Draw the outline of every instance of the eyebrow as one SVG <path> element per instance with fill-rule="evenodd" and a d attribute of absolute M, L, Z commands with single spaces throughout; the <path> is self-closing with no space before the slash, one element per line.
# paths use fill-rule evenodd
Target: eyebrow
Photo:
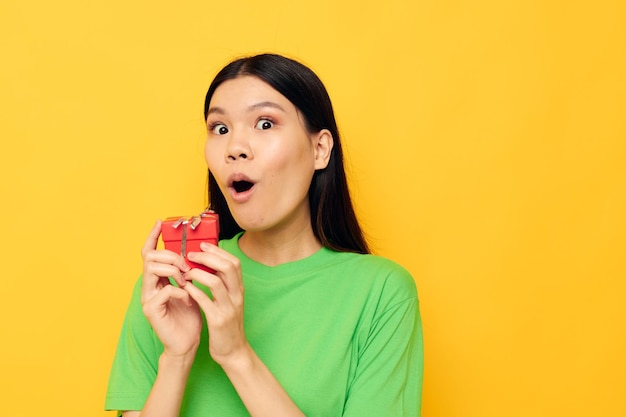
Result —
<path fill-rule="evenodd" d="M 248 107 L 248 112 L 261 108 L 268 107 L 277 109 L 285 113 L 285 109 L 283 107 L 276 103 L 268 101 L 264 101 L 264 102 L 257 103 L 252 105 Z"/>
<path fill-rule="evenodd" d="M 286 112 L 284 108 L 278 104 L 270 101 L 263 101 L 249 106 L 246 111 L 250 112 L 262 108 L 268 107 L 277 109 L 283 112 Z M 222 115 L 226 115 L 226 111 L 220 107 L 212 107 L 207 111 L 207 116 L 214 113 Z"/>

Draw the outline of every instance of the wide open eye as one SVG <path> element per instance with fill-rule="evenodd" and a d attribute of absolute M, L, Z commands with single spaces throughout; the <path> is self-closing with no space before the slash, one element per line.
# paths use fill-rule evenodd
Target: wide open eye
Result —
<path fill-rule="evenodd" d="M 213 134 L 220 135 L 224 135 L 228 133 L 229 131 L 227 127 L 224 124 L 218 123 L 211 125 L 209 129 Z"/>
<path fill-rule="evenodd" d="M 273 122 L 267 119 L 260 119 L 257 123 L 255 127 L 258 129 L 265 130 L 272 128 L 274 124 L 273 123 Z"/>

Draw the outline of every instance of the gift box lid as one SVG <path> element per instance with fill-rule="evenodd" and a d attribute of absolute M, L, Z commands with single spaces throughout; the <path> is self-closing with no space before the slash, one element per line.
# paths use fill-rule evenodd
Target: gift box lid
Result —
<path fill-rule="evenodd" d="M 210 212 L 205 212 L 198 216 L 190 217 L 170 217 L 163 220 L 161 229 L 163 241 L 174 241 L 181 240 L 183 230 L 186 229 L 186 240 L 212 240 L 217 242 L 219 235 L 219 223 L 217 214 Z"/>

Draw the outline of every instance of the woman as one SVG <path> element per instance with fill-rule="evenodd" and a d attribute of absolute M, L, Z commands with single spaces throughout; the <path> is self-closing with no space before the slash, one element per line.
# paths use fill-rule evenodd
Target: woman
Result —
<path fill-rule="evenodd" d="M 136 286 L 123 327 L 109 383 L 105 408 L 122 411 L 124 416 L 377 416 L 416 416 L 420 414 L 423 352 L 418 302 L 414 281 L 402 267 L 383 258 L 370 255 L 349 198 L 338 131 L 329 97 L 319 78 L 304 65 L 282 56 L 267 54 L 236 60 L 225 67 L 212 82 L 205 99 L 205 118 L 208 130 L 205 153 L 209 169 L 209 198 L 212 208 L 220 215 L 221 233 L 219 246 L 202 245 L 202 251 L 188 255 L 190 260 L 213 269 L 215 274 L 189 267 L 178 253 L 156 249 L 161 223 L 156 224 L 143 247 L 144 271 Z"/>

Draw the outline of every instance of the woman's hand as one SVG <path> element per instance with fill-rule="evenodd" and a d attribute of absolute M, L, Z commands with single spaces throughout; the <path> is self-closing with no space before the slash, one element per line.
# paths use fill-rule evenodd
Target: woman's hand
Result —
<path fill-rule="evenodd" d="M 153 228 L 142 249 L 143 267 L 143 280 L 141 301 L 143 306 L 143 311 L 164 346 L 164 353 L 170 356 L 194 356 L 199 343 L 202 321 L 198 305 L 184 289 L 189 284 L 182 275 L 190 269 L 183 257 L 169 250 L 156 250 L 157 243 L 160 232 L 161 223 L 159 220 Z M 168 277 L 172 277 L 178 285 L 178 287 L 171 284 Z"/>
<path fill-rule="evenodd" d="M 184 289 L 197 303 L 204 312 L 206 317 L 209 335 L 209 351 L 213 359 L 222 366 L 237 359 L 250 352 L 249 345 L 244 333 L 244 292 L 240 262 L 235 256 L 214 245 L 203 243 L 201 245 L 202 252 L 194 252 L 187 254 L 190 260 L 213 269 L 216 272 L 212 274 L 199 269 L 191 269 L 183 274 L 183 278 L 187 281 L 193 280 L 206 286 L 210 289 L 212 298 L 208 297 L 205 293 L 190 282 L 185 285 Z"/>

